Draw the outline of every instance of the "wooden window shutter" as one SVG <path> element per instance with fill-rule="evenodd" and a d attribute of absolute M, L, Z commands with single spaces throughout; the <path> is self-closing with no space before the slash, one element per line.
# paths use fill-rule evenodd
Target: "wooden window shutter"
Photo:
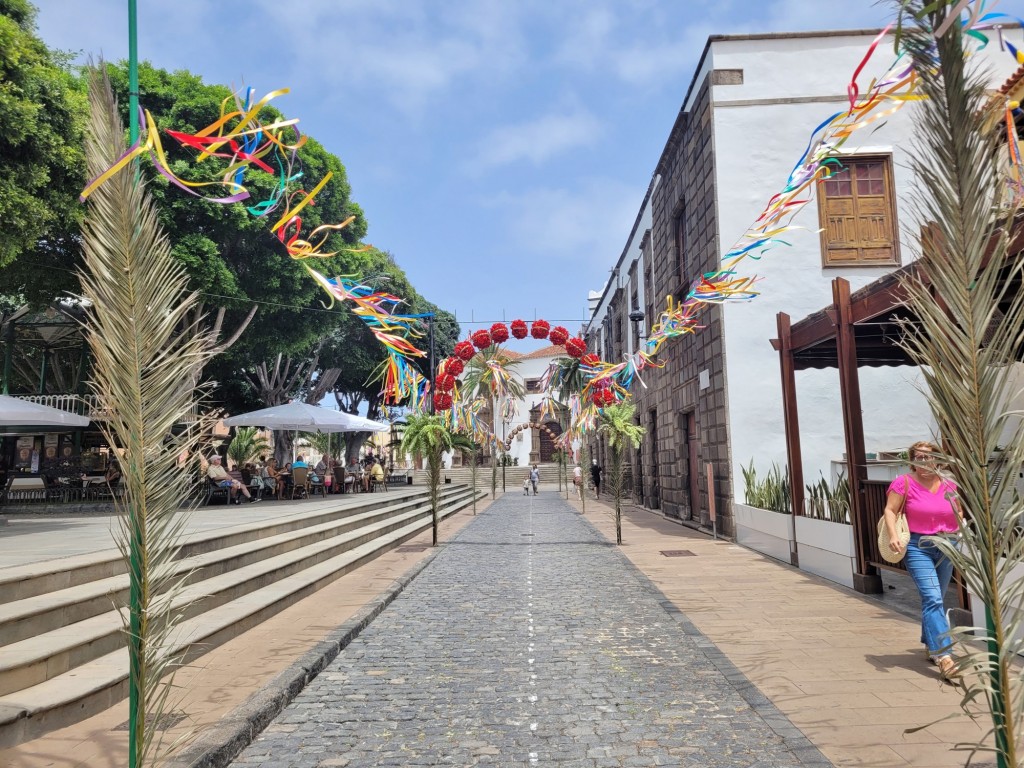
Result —
<path fill-rule="evenodd" d="M 899 264 L 894 194 L 890 158 L 886 156 L 843 159 L 843 171 L 819 185 L 819 216 L 822 229 L 823 266 L 880 265 L 895 265 Z"/>

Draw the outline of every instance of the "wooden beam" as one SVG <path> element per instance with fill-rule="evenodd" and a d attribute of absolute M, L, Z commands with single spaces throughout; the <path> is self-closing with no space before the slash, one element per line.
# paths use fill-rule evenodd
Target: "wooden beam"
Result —
<path fill-rule="evenodd" d="M 802 468 L 802 462 L 793 353 L 790 345 L 791 337 L 790 317 L 786 313 L 778 312 L 777 319 L 783 406 L 788 468 L 789 470 L 792 516 L 803 515 L 804 509 L 804 482 Z M 799 556 L 795 534 L 790 539 L 790 559 L 792 565 L 799 566 Z M 795 533 L 795 519 L 790 519 Z"/>
<path fill-rule="evenodd" d="M 866 479 L 866 462 L 856 345 L 850 300 L 850 284 L 843 278 L 835 278 L 833 282 L 833 295 L 837 324 L 837 353 L 847 461 L 847 476 L 850 488 L 851 513 L 856 553 L 856 569 L 854 575 L 854 588 L 863 593 L 881 593 L 882 583 L 877 568 L 869 563 L 867 558 L 869 537 L 873 532 L 873 526 L 866 518 L 863 483 Z"/>

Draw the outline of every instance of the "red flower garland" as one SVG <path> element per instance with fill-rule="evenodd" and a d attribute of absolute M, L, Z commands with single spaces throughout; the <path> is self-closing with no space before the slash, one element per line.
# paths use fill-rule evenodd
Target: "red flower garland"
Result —
<path fill-rule="evenodd" d="M 491 345 L 491 337 L 487 330 L 480 329 L 471 334 L 472 343 L 479 349 L 484 349 Z"/>
<path fill-rule="evenodd" d="M 450 392 L 453 388 L 455 384 L 455 377 L 448 373 L 443 373 L 436 378 L 435 383 L 436 389 L 441 392 Z"/>
<path fill-rule="evenodd" d="M 439 392 L 434 395 L 434 401 L 435 410 L 442 411 L 446 410 L 452 407 L 453 403 L 452 395 L 444 392 Z"/>
<path fill-rule="evenodd" d="M 520 319 L 516 319 L 511 324 L 511 334 L 517 339 L 525 339 L 529 332 L 526 323 Z"/>
<path fill-rule="evenodd" d="M 617 399 L 615 392 L 610 388 L 600 389 L 595 391 L 593 397 L 593 402 L 599 407 L 603 407 L 610 406 L 616 403 Z"/>
<path fill-rule="evenodd" d="M 548 322 L 542 319 L 533 321 L 531 328 L 531 334 L 534 339 L 544 339 L 548 337 L 550 326 Z"/>
<path fill-rule="evenodd" d="M 581 364 L 592 367 L 596 365 L 600 362 L 600 358 L 595 353 L 590 353 L 588 354 L 584 354 L 580 359 Z M 568 352 L 568 343 L 566 346 Z"/>
<path fill-rule="evenodd" d="M 550 342 L 555 345 L 564 345 L 569 337 L 569 333 L 567 329 L 561 326 L 555 326 L 551 331 L 549 335 Z"/>
<path fill-rule="evenodd" d="M 502 323 L 494 323 L 490 329 L 490 336 L 494 343 L 499 344 L 503 343 L 508 340 L 509 336 L 508 328 Z"/>
<path fill-rule="evenodd" d="M 454 351 L 455 355 L 463 361 L 468 361 L 475 355 L 475 350 L 473 344 L 468 341 L 460 341 L 455 346 Z"/>
<path fill-rule="evenodd" d="M 464 365 L 461 359 L 457 357 L 450 357 L 443 364 L 443 372 L 452 376 L 456 377 L 462 374 L 464 370 Z"/>
<path fill-rule="evenodd" d="M 571 337 L 566 340 L 564 344 L 567 354 L 573 358 L 580 358 L 584 356 L 586 352 L 586 344 L 585 340 L 579 337 Z M 597 355 L 587 355 L 587 357 L 592 357 L 597 361 Z"/>

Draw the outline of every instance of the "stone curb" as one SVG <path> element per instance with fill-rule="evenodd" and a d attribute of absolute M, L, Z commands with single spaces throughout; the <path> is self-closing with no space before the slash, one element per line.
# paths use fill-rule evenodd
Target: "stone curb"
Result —
<path fill-rule="evenodd" d="M 443 548 L 438 547 L 391 584 L 388 588 L 374 598 L 351 618 L 329 633 L 325 638 L 214 725 L 203 731 L 202 735 L 163 764 L 167 768 L 226 768 L 290 702 L 354 640 L 432 561 Z"/>
<path fill-rule="evenodd" d="M 704 635 L 674 603 L 614 543 L 610 542 L 616 554 L 625 563 L 641 585 L 653 594 L 666 612 L 681 628 L 684 633 L 694 639 L 696 644 L 751 708 L 782 741 L 804 768 L 836 768 L 802 732 L 748 679 L 708 637 Z M 585 516 L 579 515 L 602 539 L 605 535 Z"/>

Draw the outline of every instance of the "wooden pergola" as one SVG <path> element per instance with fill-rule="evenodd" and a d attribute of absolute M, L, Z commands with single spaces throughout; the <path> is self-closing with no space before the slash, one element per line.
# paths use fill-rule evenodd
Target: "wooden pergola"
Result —
<path fill-rule="evenodd" d="M 904 280 L 917 281 L 927 286 L 930 282 L 922 267 L 915 262 L 883 276 L 852 294 L 848 280 L 839 276 L 832 281 L 833 304 L 794 323 L 783 311 L 777 314 L 777 338 L 770 341 L 780 356 L 784 417 L 793 514 L 802 515 L 804 511 L 804 485 L 795 376 L 797 370 L 838 368 L 851 507 L 850 512 L 856 550 L 855 589 L 863 593 L 879 593 L 882 589 L 880 569 L 906 571 L 902 564 L 894 566 L 884 561 L 877 550 L 876 526 L 885 505 L 886 482 L 868 480 L 858 368 L 866 366 L 916 366 L 899 343 L 905 326 L 918 321 L 908 304 Z M 1024 249 L 1024 218 L 1015 220 L 1008 253 L 1015 254 Z M 1006 302 L 1024 286 L 1023 276 L 1007 265 L 1001 278 L 1011 283 Z M 932 294 L 941 306 L 941 298 Z"/>

